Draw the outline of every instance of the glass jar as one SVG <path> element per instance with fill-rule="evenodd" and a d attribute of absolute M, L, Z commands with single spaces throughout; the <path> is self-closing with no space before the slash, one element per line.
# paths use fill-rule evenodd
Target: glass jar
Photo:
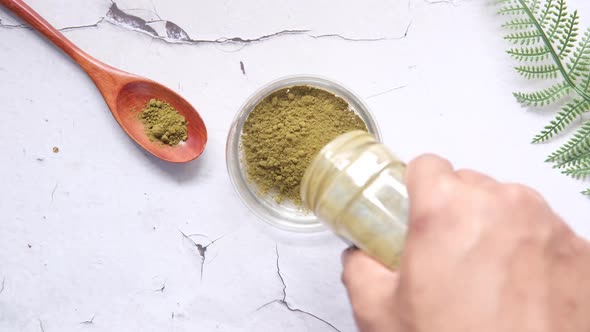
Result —
<path fill-rule="evenodd" d="M 392 155 L 387 148 L 368 133 L 361 131 L 354 131 L 339 136 L 323 148 L 307 169 L 302 181 L 301 194 L 304 205 L 308 208 L 326 225 L 339 236 L 350 242 L 391 269 L 395 269 L 398 265 L 407 229 L 408 211 L 408 195 L 404 184 L 405 164 Z"/>

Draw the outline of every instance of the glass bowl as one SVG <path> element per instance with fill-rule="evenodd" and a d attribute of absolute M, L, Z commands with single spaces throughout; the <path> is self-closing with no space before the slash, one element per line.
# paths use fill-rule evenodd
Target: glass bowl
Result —
<path fill-rule="evenodd" d="M 324 78 L 313 76 L 289 76 L 272 82 L 264 86 L 254 93 L 242 106 L 232 122 L 226 145 L 226 161 L 229 175 L 232 183 L 241 199 L 255 215 L 269 224 L 284 230 L 299 232 L 317 232 L 325 229 L 313 213 L 306 209 L 289 202 L 278 203 L 269 195 L 263 195 L 257 192 L 255 184 L 250 182 L 245 171 L 246 166 L 243 162 L 241 147 L 241 136 L 243 126 L 250 113 L 260 101 L 275 91 L 288 87 L 304 85 L 326 90 L 345 100 L 349 105 L 350 109 L 357 113 L 365 123 L 370 133 L 380 142 L 381 138 L 376 122 L 365 104 L 354 93 L 335 82 Z"/>

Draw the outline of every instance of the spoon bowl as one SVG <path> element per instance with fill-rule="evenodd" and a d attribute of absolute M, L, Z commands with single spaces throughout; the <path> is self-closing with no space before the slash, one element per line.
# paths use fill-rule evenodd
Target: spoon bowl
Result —
<path fill-rule="evenodd" d="M 182 97 L 170 89 L 154 81 L 119 70 L 97 60 L 81 50 L 25 3 L 21 0 L 0 0 L 0 5 L 2 5 L 29 24 L 67 54 L 84 69 L 91 78 L 101 93 L 112 114 L 124 131 L 140 146 L 157 157 L 166 161 L 179 163 L 191 161 L 201 155 L 206 145 L 207 135 L 205 124 L 195 109 Z M 145 132 L 144 124 L 139 118 L 139 113 L 150 99 L 157 99 L 168 103 L 186 119 L 188 128 L 187 140 L 174 146 L 151 141 Z"/>
<path fill-rule="evenodd" d="M 122 127 L 135 142 L 158 158 L 172 162 L 186 162 L 197 158 L 204 150 L 207 139 L 207 133 L 204 122 L 194 108 L 184 99 L 168 88 L 158 83 L 144 79 L 129 82 L 121 88 L 115 100 L 115 107 L 111 110 L 114 116 Z M 167 102 L 183 116 L 187 119 L 188 134 L 187 140 L 173 146 L 150 140 L 145 133 L 144 125 L 138 118 L 139 114 L 149 100 L 154 98 Z"/>

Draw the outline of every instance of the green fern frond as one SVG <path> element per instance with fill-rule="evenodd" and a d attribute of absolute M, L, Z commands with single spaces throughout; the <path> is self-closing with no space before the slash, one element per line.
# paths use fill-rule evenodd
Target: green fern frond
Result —
<path fill-rule="evenodd" d="M 535 47 L 522 47 L 509 49 L 507 52 L 509 54 L 515 59 L 519 61 L 526 61 L 537 62 L 548 59 L 550 56 L 550 50 L 545 46 L 537 46 Z"/>
<path fill-rule="evenodd" d="M 563 82 L 537 92 L 527 93 L 515 93 L 513 94 L 519 102 L 531 106 L 543 106 L 548 105 L 568 95 L 571 91 L 570 87 L 567 83 Z"/>
<path fill-rule="evenodd" d="M 555 42 L 555 37 L 560 35 L 563 31 L 566 24 L 567 8 L 565 4 L 565 0 L 557 0 L 557 3 L 553 6 L 553 10 L 549 10 L 549 17 L 546 34 L 549 39 L 553 42 Z"/>
<path fill-rule="evenodd" d="M 578 12 L 574 11 L 566 20 L 565 26 L 563 32 L 563 36 L 558 39 L 559 43 L 557 49 L 559 57 L 563 60 L 566 59 L 571 52 L 575 45 L 576 40 L 577 41 L 579 20 Z"/>
<path fill-rule="evenodd" d="M 505 39 L 515 44 L 526 45 L 532 45 L 536 44 L 540 42 L 542 38 L 541 33 L 535 30 L 525 31 L 516 32 L 506 35 Z"/>
<path fill-rule="evenodd" d="M 536 65 L 538 66 L 531 65 L 521 66 L 515 67 L 516 71 L 523 76 L 528 79 L 536 79 L 540 78 L 545 79 L 554 79 L 558 77 L 559 68 L 553 64 L 547 65 Z"/>
<path fill-rule="evenodd" d="M 580 163 L 575 166 L 574 166 L 569 167 L 561 172 L 564 174 L 570 176 L 576 179 L 585 179 L 589 177 L 590 175 L 590 160 L 586 160 L 586 161 Z"/>
<path fill-rule="evenodd" d="M 562 132 L 584 113 L 590 111 L 590 28 L 580 33 L 580 18 L 577 11 L 568 13 L 566 0 L 508 0 L 503 2 L 503 6 L 500 11 L 503 15 L 512 16 L 503 26 L 510 31 L 504 38 L 512 43 L 520 46 L 512 48 L 508 52 L 516 61 L 529 63 L 515 67 L 516 71 L 525 77 L 531 79 L 560 80 L 549 87 L 539 91 L 514 93 L 515 98 L 521 103 L 531 106 L 546 106 L 571 96 L 571 101 L 561 108 L 556 117 L 533 139 L 533 143 L 545 142 Z M 555 163 L 554 167 L 561 169 L 563 173 L 576 178 L 590 178 L 590 120 L 577 131 L 569 141 L 548 157 L 547 161 Z M 590 195 L 590 188 L 583 193 Z"/>
<path fill-rule="evenodd" d="M 575 159 L 580 156 L 585 154 L 590 153 L 590 121 L 588 121 L 579 129 L 567 143 L 562 146 L 556 151 L 551 154 L 546 161 L 549 162 L 564 162 Z"/>
<path fill-rule="evenodd" d="M 581 194 L 588 196 L 590 196 L 590 189 L 588 189 L 586 190 L 581 192 Z"/>
<path fill-rule="evenodd" d="M 571 77 L 573 81 L 577 80 L 580 77 L 586 75 L 590 73 L 590 28 L 585 32 L 580 45 L 576 49 L 573 54 L 570 58 L 570 61 L 567 65 L 568 71 L 567 75 Z"/>
<path fill-rule="evenodd" d="M 539 134 L 535 136 L 532 142 L 534 143 L 538 143 L 546 141 L 553 137 L 570 125 L 575 119 L 583 113 L 588 111 L 590 104 L 584 100 L 574 100 L 574 102 L 568 104 L 559 112 L 555 119 L 551 121 L 549 125 L 545 126 L 543 130 Z"/>

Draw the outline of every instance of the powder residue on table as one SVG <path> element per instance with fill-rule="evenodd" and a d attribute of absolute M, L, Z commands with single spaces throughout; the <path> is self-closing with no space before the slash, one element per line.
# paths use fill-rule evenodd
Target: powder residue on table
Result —
<path fill-rule="evenodd" d="M 139 116 L 143 123 L 144 123 L 146 135 L 152 140 L 173 146 L 178 144 L 182 141 L 186 141 L 188 136 L 187 122 L 185 118 L 168 103 L 155 99 L 151 99 L 144 107 Z"/>
<path fill-rule="evenodd" d="M 300 182 L 307 167 L 315 155 L 328 143 L 339 135 L 352 130 L 367 130 L 366 124 L 349 106 L 346 101 L 325 90 L 307 86 L 297 86 L 276 91 L 259 102 L 246 120 L 242 132 L 241 141 L 248 179 L 255 183 L 262 194 L 272 194 L 278 203 L 285 199 L 291 201 L 297 205 L 301 205 Z"/>

